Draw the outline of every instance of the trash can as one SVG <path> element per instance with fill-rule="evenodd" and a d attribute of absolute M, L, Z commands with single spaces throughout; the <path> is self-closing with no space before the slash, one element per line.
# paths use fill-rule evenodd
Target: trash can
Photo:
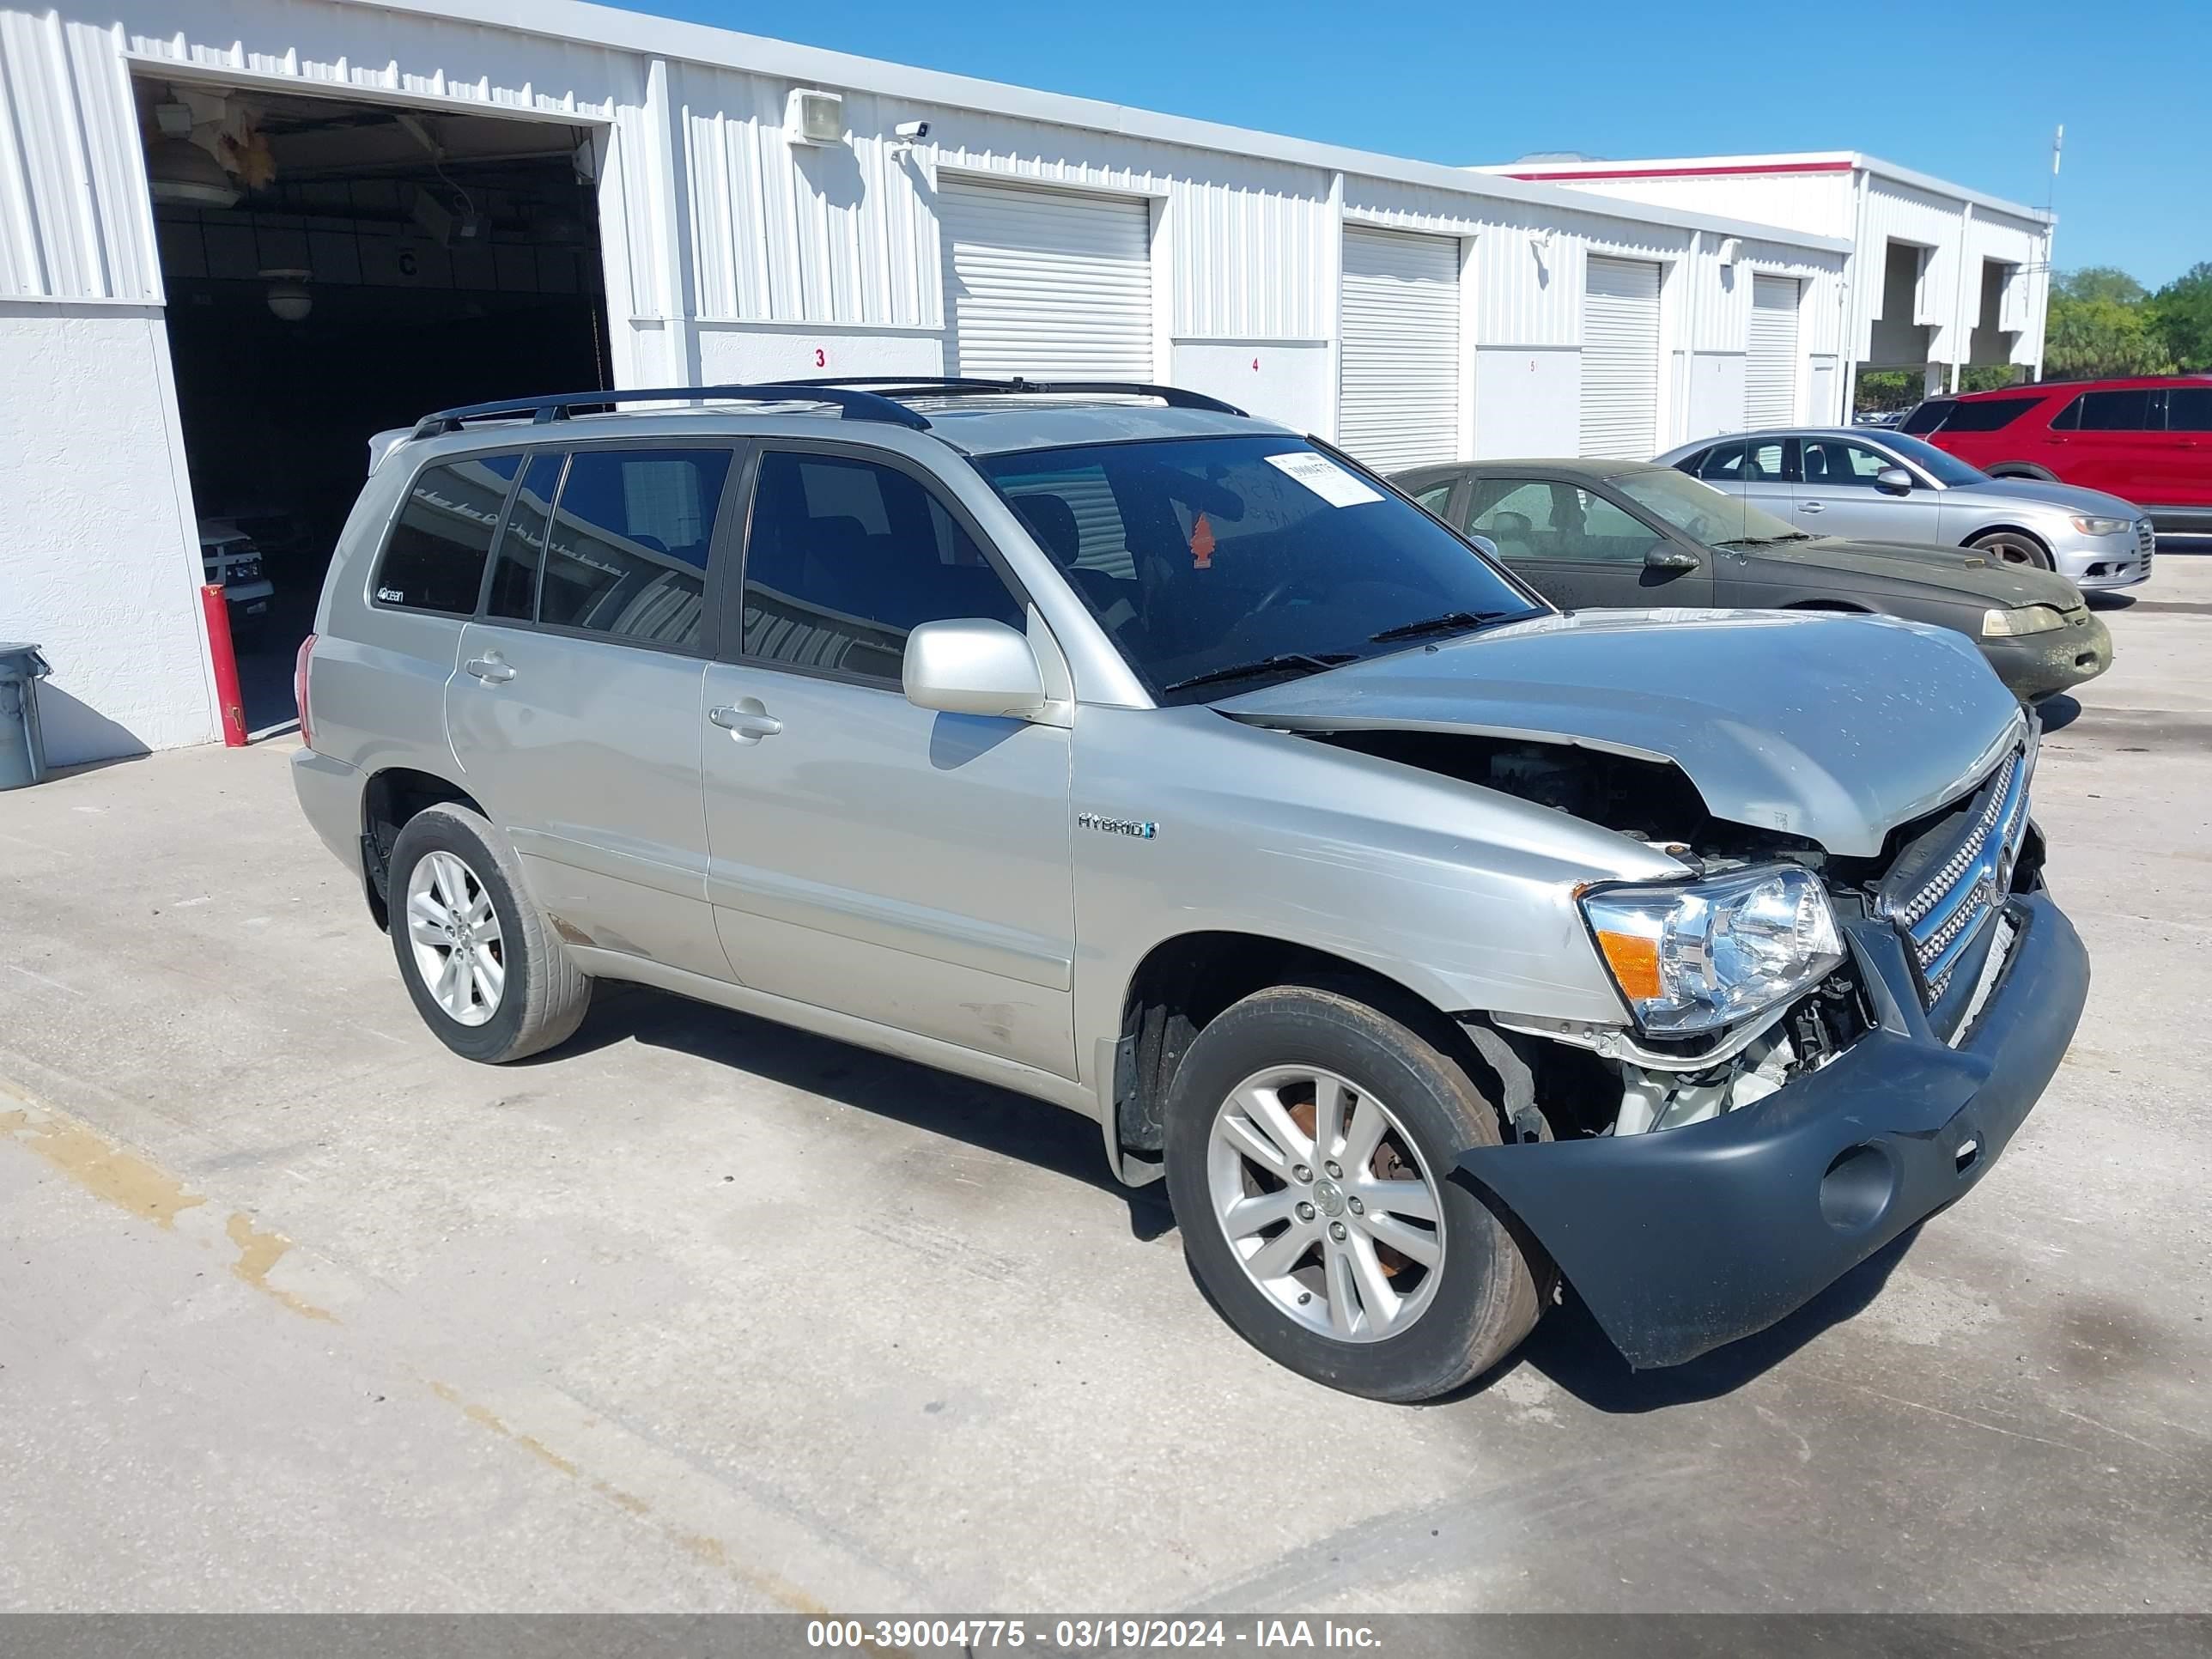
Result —
<path fill-rule="evenodd" d="M 51 671 L 36 644 L 0 641 L 0 790 L 16 788 L 40 781 L 46 771 L 37 701 L 36 681 L 47 676 Z"/>

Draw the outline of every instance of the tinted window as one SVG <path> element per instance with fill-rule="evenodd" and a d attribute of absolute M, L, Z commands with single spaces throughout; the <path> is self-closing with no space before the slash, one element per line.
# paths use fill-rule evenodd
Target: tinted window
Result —
<path fill-rule="evenodd" d="M 382 605 L 459 615 L 475 613 L 489 549 L 509 485 L 520 466 L 520 455 L 508 453 L 426 467 L 414 479 L 386 547 L 374 584 L 374 599 Z"/>
<path fill-rule="evenodd" d="M 1705 465 L 1696 473 L 1698 477 L 1718 482 L 1776 482 L 1786 478 L 1785 441 L 1767 440 L 1751 444 L 1737 443 L 1720 446 L 1709 453 Z"/>
<path fill-rule="evenodd" d="M 1024 608 L 949 510 L 912 475 L 873 463 L 823 455 L 771 452 L 763 457 L 754 495 L 744 592 L 744 653 L 750 657 L 895 681 L 900 677 L 907 632 L 924 622 L 972 618 L 995 619 L 1018 629 L 1025 625 Z"/>
<path fill-rule="evenodd" d="M 540 587 L 538 619 L 543 623 L 580 629 L 677 649 L 696 650 L 702 642 L 704 577 L 715 517 L 731 459 L 725 451 L 623 449 L 580 452 L 573 456 L 560 489 Z"/>
<path fill-rule="evenodd" d="M 1918 465 L 1939 482 L 1949 486 L 1966 486 L 1986 481 L 1988 476 L 1979 469 L 1921 440 L 1900 434 L 1889 434 L 1883 440 L 1886 447 L 1893 453 Z"/>
<path fill-rule="evenodd" d="M 1942 419 L 1940 429 L 1946 434 L 1994 432 L 2007 427 L 2042 400 L 2035 396 L 1962 401 L 1948 405 L 1948 414 Z M 1904 430 L 1915 433 L 1934 429 L 1906 422 Z"/>
<path fill-rule="evenodd" d="M 1942 429 L 1949 415 L 1960 406 L 1954 399 L 1932 399 L 1923 402 L 1911 411 L 1900 423 L 1899 429 L 1907 433 L 1923 434 Z"/>
<path fill-rule="evenodd" d="M 566 454 L 557 451 L 539 453 L 532 460 L 511 505 L 495 556 L 486 611 L 490 617 L 528 620 L 534 617 L 538 567 Z"/>
<path fill-rule="evenodd" d="M 1051 551 L 1064 544 L 1077 550 L 1070 580 L 1154 693 L 1170 702 L 1231 696 L 1273 679 L 1323 668 L 1331 658 L 1376 656 L 1410 647 L 1391 630 L 1460 612 L 1487 621 L 1543 611 L 1436 519 L 1298 440 L 1286 436 L 1225 436 L 1116 444 L 984 458 L 976 463 Z M 1126 577 L 1088 565 L 1086 515 L 1116 526 L 1117 551 L 1133 574 Z M 1113 514 L 1106 521 L 1088 493 L 1102 486 Z M 1440 623 L 1440 636 L 1480 623 Z M 1047 477 L 1079 482 L 1045 489 Z"/>
<path fill-rule="evenodd" d="M 2167 391 L 2167 428 L 2172 431 L 2188 432 L 2212 432 L 2212 386 L 2175 386 Z"/>
<path fill-rule="evenodd" d="M 1424 509 L 1442 517 L 1445 514 L 1454 486 L 1452 481 L 1448 480 L 1431 486 L 1416 495 L 1413 498 Z"/>
<path fill-rule="evenodd" d="M 1876 452 L 1857 444 L 1842 441 L 1807 439 L 1800 443 L 1800 471 L 1807 489 L 1874 488 L 1876 474 L 1896 463 Z"/>
<path fill-rule="evenodd" d="M 2086 431 L 2141 431 L 2149 428 L 2151 392 L 2147 388 L 2086 392 L 2075 401 L 2067 428 Z"/>
<path fill-rule="evenodd" d="M 1550 546 L 1554 528 L 1554 489 L 1560 487 L 1547 483 L 1507 478 L 1479 479 L 1474 487 L 1469 529 L 1492 540 L 1501 556 L 1514 562 L 1547 556 L 1539 548 Z"/>

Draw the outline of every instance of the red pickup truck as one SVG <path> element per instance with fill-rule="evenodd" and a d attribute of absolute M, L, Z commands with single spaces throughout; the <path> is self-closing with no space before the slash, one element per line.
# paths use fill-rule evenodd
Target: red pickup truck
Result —
<path fill-rule="evenodd" d="M 2212 533 L 2212 374 L 2041 383 L 1926 399 L 1911 412 L 1900 427 L 1994 476 L 2054 480 L 2114 494 L 2145 509 L 2161 532 Z"/>

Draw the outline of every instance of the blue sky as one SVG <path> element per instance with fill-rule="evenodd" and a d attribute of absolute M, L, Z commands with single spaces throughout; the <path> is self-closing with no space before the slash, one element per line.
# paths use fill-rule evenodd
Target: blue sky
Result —
<path fill-rule="evenodd" d="M 1578 150 L 1608 157 L 1853 148 L 2033 206 L 2045 202 L 2052 127 L 2066 123 L 2065 161 L 2057 185 L 2057 265 L 2118 264 L 2154 288 L 2212 253 L 2212 5 L 2203 0 L 1924 0 L 1914 5 L 1846 0 L 1810 4 L 1547 0 L 1370 8 L 1317 3 L 1225 4 L 1183 0 L 934 4 L 924 0 L 842 0 L 811 7 L 742 5 L 732 0 L 648 0 L 635 9 L 925 66 L 1441 162 L 1508 161 L 1530 151 Z"/>

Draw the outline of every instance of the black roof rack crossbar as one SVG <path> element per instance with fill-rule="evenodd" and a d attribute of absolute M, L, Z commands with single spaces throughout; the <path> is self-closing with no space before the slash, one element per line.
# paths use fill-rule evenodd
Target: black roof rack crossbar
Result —
<path fill-rule="evenodd" d="M 992 394 L 1111 394 L 1152 397 L 1172 407 L 1202 410 L 1243 416 L 1248 411 L 1209 395 L 1182 388 L 1147 383 L 1097 380 L 1030 380 L 1021 377 L 1002 380 L 952 377 L 879 376 L 819 377 L 788 381 L 794 386 L 874 388 L 889 395 L 902 393 L 957 396 L 963 393 Z"/>
<path fill-rule="evenodd" d="M 920 430 L 929 427 L 927 418 L 886 397 L 864 390 L 794 381 L 775 384 L 599 390 L 483 403 L 439 410 L 422 417 L 410 435 L 418 439 L 459 431 L 468 421 L 526 416 L 540 424 L 566 420 L 576 410 L 609 408 L 631 402 L 715 401 L 772 403 L 814 402 L 836 406 L 842 418 L 887 422 Z"/>

